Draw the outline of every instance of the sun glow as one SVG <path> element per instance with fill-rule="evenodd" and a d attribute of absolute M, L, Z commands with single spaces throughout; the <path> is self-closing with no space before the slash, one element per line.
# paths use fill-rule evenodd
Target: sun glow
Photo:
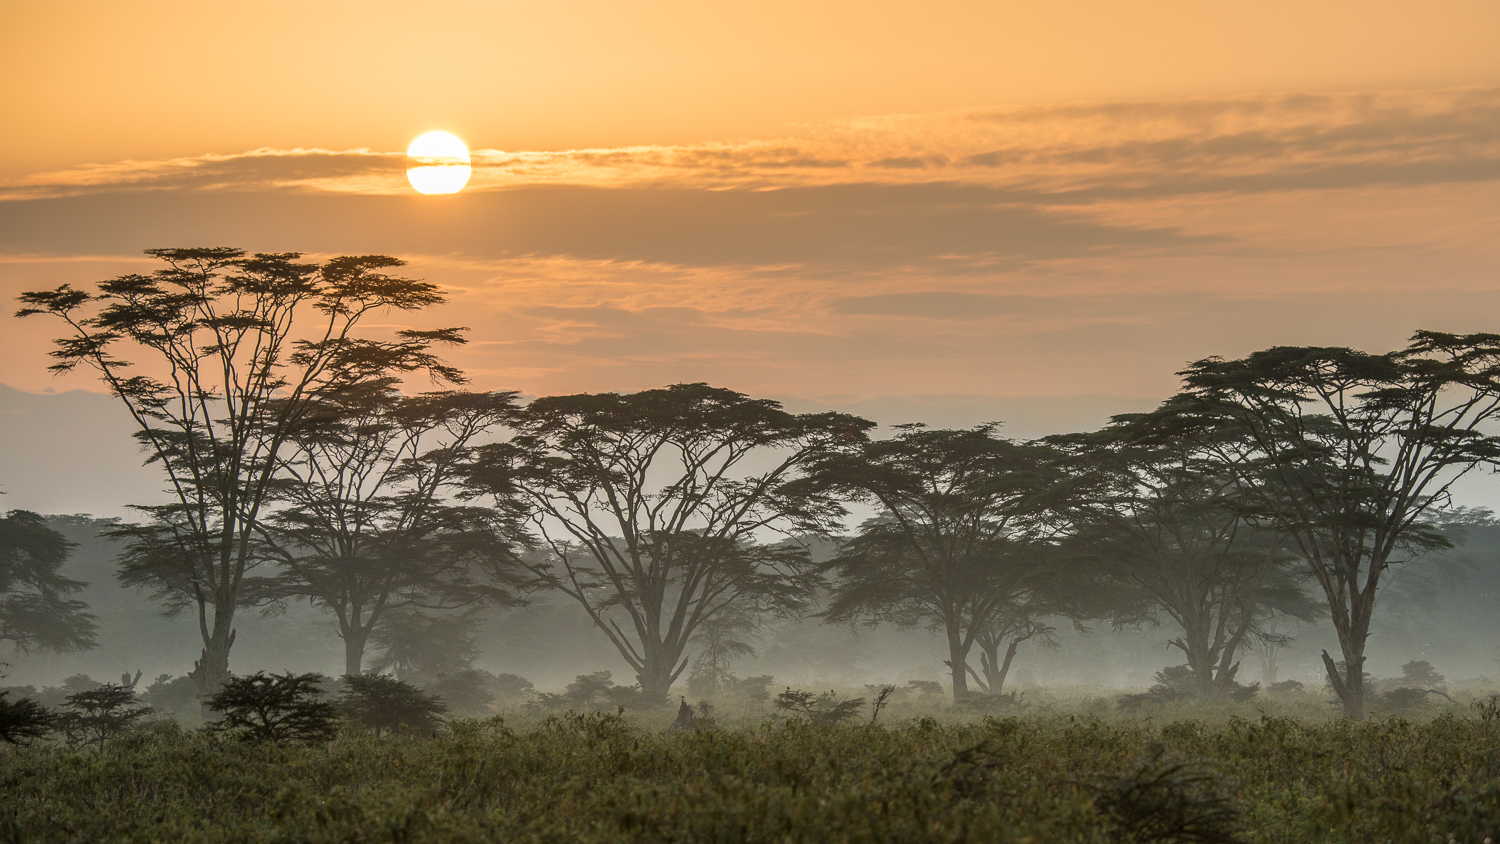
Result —
<path fill-rule="evenodd" d="M 420 193 L 429 195 L 457 193 L 465 186 L 471 175 L 470 155 L 463 141 L 454 135 L 444 131 L 430 131 L 416 138 L 409 146 L 407 176 L 413 187 Z"/>

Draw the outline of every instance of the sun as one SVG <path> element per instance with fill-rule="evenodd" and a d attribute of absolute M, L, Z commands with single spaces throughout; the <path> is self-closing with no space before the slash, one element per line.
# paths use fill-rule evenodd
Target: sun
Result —
<path fill-rule="evenodd" d="M 416 138 L 409 146 L 407 176 L 413 187 L 420 193 L 429 195 L 457 193 L 465 186 L 471 175 L 470 155 L 468 149 L 461 139 L 446 131 L 430 131 Z"/>

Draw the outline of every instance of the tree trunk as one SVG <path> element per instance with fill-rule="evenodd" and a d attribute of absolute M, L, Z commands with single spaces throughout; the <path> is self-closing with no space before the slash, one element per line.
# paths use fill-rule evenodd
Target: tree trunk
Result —
<path fill-rule="evenodd" d="M 1000 639 L 988 640 L 981 643 L 981 660 L 989 695 L 1000 695 L 1022 638 L 1013 638 L 1009 641 L 1003 661 L 999 656 Z"/>
<path fill-rule="evenodd" d="M 340 632 L 345 644 L 345 674 L 351 676 L 360 676 L 362 672 L 362 658 L 373 625 Z"/>
<path fill-rule="evenodd" d="M 648 705 L 665 704 L 668 699 L 672 685 L 686 663 L 685 659 L 680 666 L 674 666 L 674 660 L 664 653 L 662 648 L 650 648 L 647 653 L 644 663 L 636 678 Z"/>
<path fill-rule="evenodd" d="M 947 633 L 949 652 L 948 664 L 952 679 L 952 689 L 955 701 L 962 699 L 968 693 L 967 672 L 967 655 L 969 647 L 964 641 L 955 625 L 950 624 Z"/>
<path fill-rule="evenodd" d="M 1362 653 L 1352 655 L 1347 647 L 1345 651 L 1345 671 L 1341 674 L 1335 662 L 1325 649 L 1322 653 L 1322 659 L 1329 679 L 1342 704 L 1345 717 L 1358 721 L 1364 719 L 1364 677 L 1363 666 L 1365 659 Z"/>
<path fill-rule="evenodd" d="M 195 683 L 205 719 L 212 717 L 207 701 L 222 688 L 229 678 L 229 655 L 236 636 L 236 631 L 233 626 L 233 606 L 221 611 L 216 609 L 211 633 L 204 639 L 204 647 L 200 659 L 196 661 L 193 669 L 188 675 Z"/>

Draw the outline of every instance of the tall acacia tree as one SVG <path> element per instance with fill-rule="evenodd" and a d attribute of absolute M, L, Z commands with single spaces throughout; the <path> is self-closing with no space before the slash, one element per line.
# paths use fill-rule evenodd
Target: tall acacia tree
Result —
<path fill-rule="evenodd" d="M 789 613 L 805 606 L 819 581 L 806 549 L 797 544 L 761 542 L 767 532 L 828 532 L 844 513 L 837 501 L 823 491 L 799 490 L 793 482 L 814 458 L 862 444 L 871 422 L 840 413 L 793 415 L 773 402 L 702 384 L 685 384 L 631 394 L 588 394 L 536 399 L 511 422 L 518 434 L 508 443 L 483 446 L 470 478 L 476 492 L 525 503 L 551 558 L 537 570 L 548 585 L 575 599 L 633 669 L 644 693 L 661 701 L 687 666 L 686 648 L 704 623 L 733 608 Z"/>
<path fill-rule="evenodd" d="M 173 606 L 194 607 L 204 651 L 191 674 L 204 698 L 225 683 L 246 572 L 256 561 L 253 539 L 268 502 L 289 435 L 318 400 L 371 379 L 419 371 L 452 383 L 463 379 L 431 352 L 435 344 L 462 342 L 457 329 L 399 331 L 386 341 L 359 337 L 355 332 L 367 315 L 389 309 L 414 311 L 440 303 L 443 297 L 433 285 L 384 273 L 404 262 L 385 256 L 338 256 L 321 264 L 299 263 L 299 253 L 248 254 L 233 248 L 147 249 L 166 266 L 148 275 L 130 274 L 99 283 L 94 293 L 65 284 L 53 290 L 22 293 L 19 317 L 44 314 L 62 321 L 68 332 L 56 341 L 54 372 L 68 372 L 82 365 L 93 369 L 136 421 L 138 442 L 165 474 L 174 503 L 144 509 L 154 520 L 121 530 L 132 545 L 121 570 L 122 581 L 152 588 Z"/>
<path fill-rule="evenodd" d="M 854 452 L 823 456 L 804 484 L 810 488 L 877 504 L 881 513 L 866 522 L 829 565 L 836 578 L 830 605 L 823 615 L 833 621 L 873 620 L 909 626 L 930 625 L 945 635 L 953 691 L 956 698 L 969 692 L 970 653 L 975 643 L 983 641 L 985 677 L 979 682 L 991 693 L 999 693 L 1019 642 L 1047 631 L 1041 619 L 1062 609 L 1047 592 L 1044 510 L 1037 506 L 1044 488 L 1045 449 L 1000 438 L 993 423 L 967 430 L 929 430 L 921 425 L 901 426 L 894 438 L 866 443 Z"/>
<path fill-rule="evenodd" d="M 477 440 L 493 432 L 515 411 L 513 393 L 442 392 L 403 397 L 392 379 L 372 382 L 322 401 L 294 432 L 274 494 L 276 511 L 257 526 L 268 556 L 280 565 L 278 574 L 252 582 L 254 597 L 280 601 L 305 599 L 334 613 L 345 648 L 345 674 L 359 676 L 368 638 L 388 611 L 400 607 L 448 609 L 479 603 L 516 605 L 529 577 L 515 552 L 515 541 L 524 534 L 517 514 L 458 504 L 450 497 Z"/>
<path fill-rule="evenodd" d="M 1437 511 L 1450 504 L 1452 484 L 1479 465 L 1500 465 L 1500 438 L 1488 432 L 1500 416 L 1500 334 L 1459 335 L 1422 331 L 1401 351 L 1375 355 L 1344 348 L 1276 347 L 1237 360 L 1207 359 L 1192 364 L 1184 373 L 1186 389 L 1162 409 L 1187 431 L 1194 430 L 1285 530 L 1324 592 L 1342 652 L 1344 669 L 1324 652 L 1325 669 L 1348 718 L 1363 719 L 1365 648 L 1383 574 L 1404 556 L 1449 543 L 1431 524 Z"/>
<path fill-rule="evenodd" d="M 1066 512 L 1070 524 L 1067 545 L 1124 595 L 1137 591 L 1152 615 L 1163 612 L 1179 629 L 1169 644 L 1182 652 L 1202 697 L 1220 697 L 1234 686 L 1241 650 L 1251 642 L 1276 638 L 1267 624 L 1278 612 L 1309 621 L 1318 608 L 1300 588 L 1301 562 L 1269 514 L 1255 507 L 1254 496 L 1246 496 L 1233 472 L 1224 469 L 1213 450 L 1188 437 L 1175 436 L 1170 423 L 1150 414 L 1116 416 L 1112 425 L 1096 433 L 1047 438 L 1069 455 L 1065 463 L 1079 481 L 1077 493 L 1068 499 Z"/>
<path fill-rule="evenodd" d="M 25 510 L 12 510 L 0 519 L 0 642 L 9 642 L 21 652 L 64 652 L 82 650 L 96 646 L 97 624 L 84 603 L 71 597 L 88 585 L 62 575 L 60 570 L 75 545 L 48 525 L 42 516 Z"/>

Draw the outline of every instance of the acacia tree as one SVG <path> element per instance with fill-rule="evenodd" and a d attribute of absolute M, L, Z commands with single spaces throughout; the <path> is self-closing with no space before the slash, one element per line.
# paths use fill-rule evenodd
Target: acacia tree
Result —
<path fill-rule="evenodd" d="M 1154 415 L 1117 416 L 1111 426 L 1097 433 L 1048 438 L 1068 453 L 1071 471 L 1080 479 L 1079 492 L 1068 499 L 1072 534 L 1067 542 L 1094 563 L 1099 573 L 1125 593 L 1137 590 L 1152 609 L 1168 615 L 1180 632 L 1169 644 L 1182 652 L 1201 696 L 1220 697 L 1234 687 L 1241 649 L 1253 641 L 1277 639 L 1267 624 L 1277 612 L 1308 621 L 1317 609 L 1299 587 L 1300 562 L 1273 521 L 1251 507 L 1233 473 L 1225 470 L 1213 452 L 1189 438 L 1174 436 L 1170 426 Z"/>
<path fill-rule="evenodd" d="M 855 452 L 823 456 L 805 485 L 879 505 L 881 514 L 867 521 L 827 567 L 836 575 L 830 605 L 823 616 L 832 621 L 886 621 L 905 626 L 929 625 L 944 632 L 955 698 L 967 695 L 970 674 L 991 694 L 998 694 L 1019 642 L 1048 631 L 1040 619 L 1061 609 L 1044 589 L 1046 561 L 1038 501 L 1043 486 L 1044 448 L 1014 443 L 996 435 L 994 423 L 967 430 L 929 430 L 920 424 L 900 426 L 894 438 L 866 443 Z M 985 651 L 983 679 L 968 665 L 971 649 L 982 638 Z M 998 656 L 1003 643 L 1007 656 Z"/>
<path fill-rule="evenodd" d="M 402 397 L 392 381 L 370 383 L 320 403 L 306 423 L 292 433 L 290 452 L 274 494 L 279 509 L 258 526 L 268 554 L 281 565 L 276 576 L 257 579 L 250 590 L 255 596 L 276 600 L 305 599 L 334 613 L 345 645 L 346 675 L 360 676 L 365 644 L 388 610 L 407 607 L 450 609 L 480 602 L 516 605 L 528 575 L 513 551 L 513 538 L 523 535 L 516 514 L 457 504 L 449 498 L 458 468 L 470 458 L 473 443 L 503 422 L 514 411 L 513 394 L 446 392 Z"/>
<path fill-rule="evenodd" d="M 85 603 L 69 597 L 88 585 L 64 576 L 59 572 L 75 545 L 48 525 L 41 515 L 23 510 L 12 510 L 0 519 L 0 641 L 7 641 L 22 652 L 62 652 L 82 650 L 96 646 L 97 626 Z"/>
<path fill-rule="evenodd" d="M 766 531 L 827 533 L 844 511 L 825 491 L 800 490 L 792 483 L 813 458 L 861 444 L 871 423 L 842 413 L 791 415 L 777 403 L 702 384 L 684 384 L 632 394 L 588 394 L 537 399 L 515 416 L 516 436 L 508 443 L 483 446 L 470 478 L 475 492 L 526 503 L 551 559 L 536 569 L 546 584 L 575 599 L 633 669 L 644 693 L 661 701 L 689 663 L 683 652 L 702 624 L 733 607 L 783 614 L 804 608 L 819 581 L 806 549 L 796 544 L 767 544 L 756 541 Z"/>
<path fill-rule="evenodd" d="M 1434 513 L 1450 504 L 1452 484 L 1479 465 L 1500 465 L 1500 438 L 1486 432 L 1500 414 L 1500 334 L 1457 335 L 1422 331 L 1401 351 L 1375 355 L 1342 348 L 1276 347 L 1237 360 L 1205 359 L 1184 371 L 1186 390 L 1164 408 L 1216 452 L 1244 489 L 1252 493 L 1288 535 L 1324 592 L 1343 656 L 1343 668 L 1324 652 L 1324 666 L 1348 718 L 1363 719 L 1365 648 L 1383 574 L 1404 556 L 1449 543 L 1432 525 Z"/>
<path fill-rule="evenodd" d="M 224 684 L 246 572 L 256 563 L 253 539 L 264 514 L 288 437 L 318 400 L 370 379 L 423 370 L 436 379 L 458 382 L 462 375 L 436 359 L 434 344 L 462 342 L 457 329 L 398 331 L 389 341 L 357 337 L 356 330 L 367 315 L 388 309 L 416 311 L 443 301 L 434 285 L 384 274 L 404 262 L 386 256 L 345 256 L 319 264 L 299 263 L 299 253 L 247 254 L 234 248 L 147 249 L 167 266 L 148 275 L 132 274 L 101 282 L 93 293 L 66 284 L 52 290 L 22 293 L 19 317 L 43 314 L 62 320 L 68 332 L 56 341 L 54 373 L 90 366 L 126 408 L 137 425 L 136 439 L 166 475 L 172 504 L 142 509 L 153 518 L 149 524 L 122 527 L 118 534 L 131 542 L 120 573 L 122 582 L 146 587 L 167 600 L 169 611 L 195 608 L 203 651 L 191 675 L 204 698 Z"/>

